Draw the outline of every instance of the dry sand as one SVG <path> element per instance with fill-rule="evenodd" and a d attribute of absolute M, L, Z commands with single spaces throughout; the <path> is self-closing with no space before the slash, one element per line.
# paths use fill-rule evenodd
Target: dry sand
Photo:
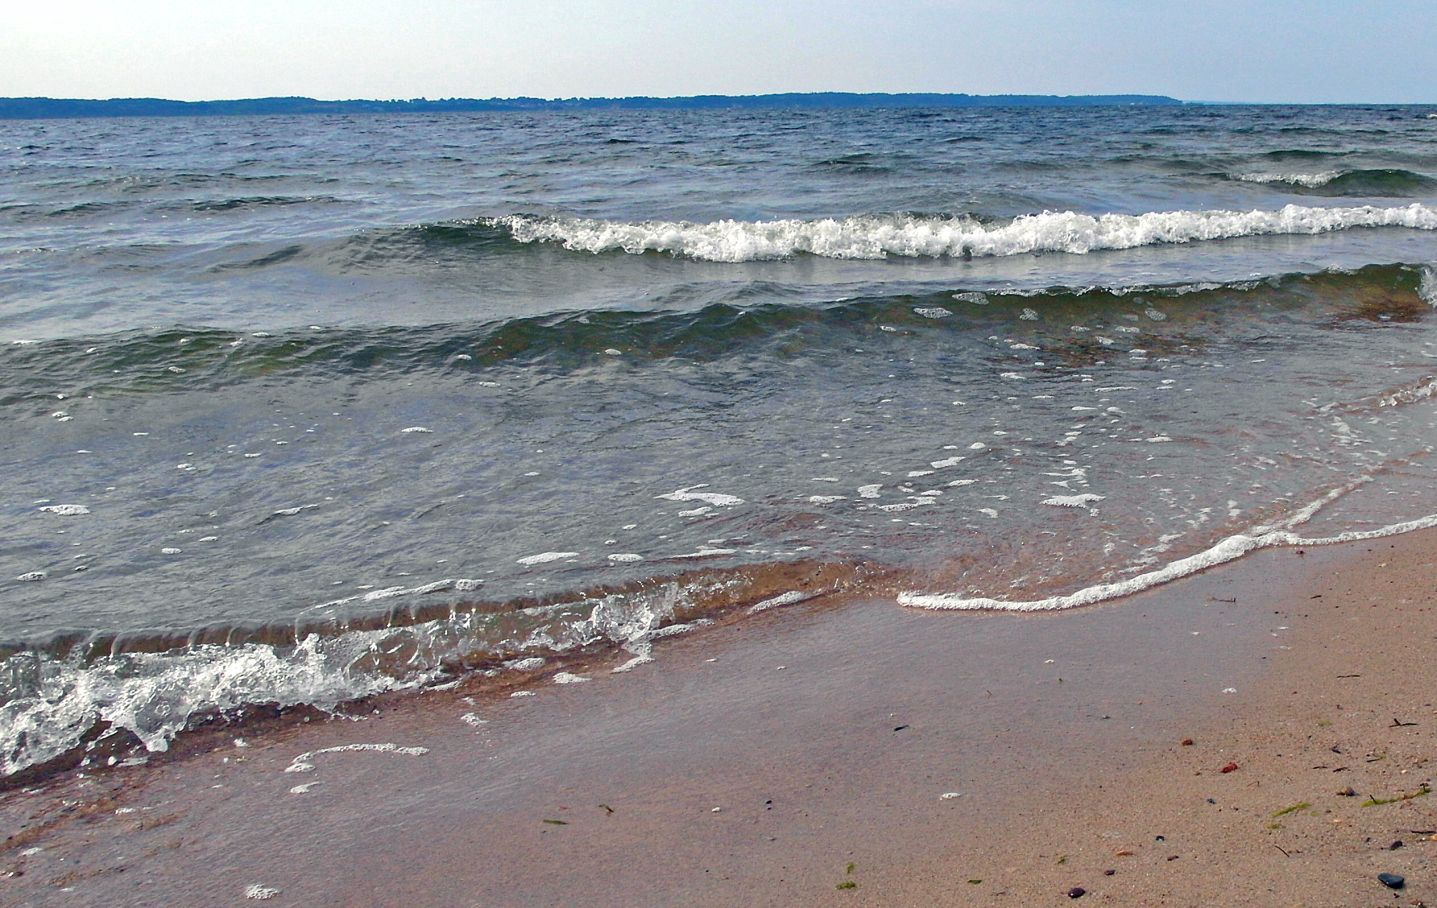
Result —
<path fill-rule="evenodd" d="M 1048 616 L 929 614 L 874 601 L 793 607 L 660 644 L 656 663 L 613 676 L 610 663 L 584 666 L 587 683 L 557 685 L 541 678 L 526 698 L 458 689 L 371 703 L 377 714 L 279 729 L 160 765 L 58 778 L 38 789 L 0 794 L 0 821 L 11 834 L 0 854 L 0 904 L 247 904 L 246 889 L 275 905 L 768 904 L 1068 904 L 1075 886 L 1082 901 L 1127 905 L 1364 905 L 1437 903 L 1437 796 L 1429 797 L 1437 695 L 1437 532 L 1380 541 L 1312 551 L 1276 550 L 1107 606 Z M 1406 876 L 1406 889 L 1390 891 L 1375 878 L 1383 870 Z M 350 750 L 300 755 L 355 743 L 421 750 Z"/>

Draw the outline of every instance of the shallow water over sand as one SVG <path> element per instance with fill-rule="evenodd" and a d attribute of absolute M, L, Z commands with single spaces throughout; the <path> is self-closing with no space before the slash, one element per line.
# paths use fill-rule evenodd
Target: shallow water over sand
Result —
<path fill-rule="evenodd" d="M 1179 110 L 751 112 L 0 123 L 0 256 L 0 408 L 11 431 L 0 465 L 0 655 L 0 765 L 9 772 L 63 751 L 104 721 L 161 748 L 190 716 L 264 702 L 321 704 L 595 646 L 626 647 L 637 660 L 663 626 L 840 589 L 1034 601 L 1130 580 L 1262 528 L 1289 527 L 1308 537 L 1370 530 L 1432 514 L 1436 171 L 1429 124 L 1407 108 L 1185 108 Z"/>

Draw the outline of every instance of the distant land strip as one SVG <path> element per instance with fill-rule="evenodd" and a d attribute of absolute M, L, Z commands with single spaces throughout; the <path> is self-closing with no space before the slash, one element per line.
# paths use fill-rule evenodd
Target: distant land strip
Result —
<path fill-rule="evenodd" d="M 646 97 L 546 99 L 523 97 L 502 99 L 318 100 L 301 96 L 207 101 L 183 101 L 147 98 L 106 99 L 0 98 L 0 119 L 42 119 L 96 117 L 228 116 L 582 110 L 669 110 L 789 108 L 800 109 L 877 108 L 1060 107 L 1117 105 L 1170 106 L 1185 103 L 1171 97 L 1150 95 L 977 95 L 942 93 L 860 93 L 822 92 L 751 95 L 704 95 L 681 97 Z"/>

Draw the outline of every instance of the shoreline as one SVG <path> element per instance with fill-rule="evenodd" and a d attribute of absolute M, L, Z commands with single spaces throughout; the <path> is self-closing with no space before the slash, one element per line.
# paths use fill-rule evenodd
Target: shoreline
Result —
<path fill-rule="evenodd" d="M 250 885 L 277 890 L 274 903 L 561 903 L 833 904 L 844 898 L 865 904 L 1066 902 L 1072 886 L 1117 904 L 1347 904 L 1387 897 L 1374 867 L 1406 875 L 1401 905 L 1431 894 L 1436 841 L 1412 831 L 1437 827 L 1437 797 L 1359 806 L 1431 787 L 1422 749 L 1437 721 L 1429 659 L 1437 632 L 1430 578 L 1437 532 L 1426 531 L 1315 550 L 1269 550 L 1117 601 L 1055 614 L 932 614 L 873 599 L 780 609 L 661 643 L 656 662 L 621 676 L 594 668 L 589 683 L 540 686 L 517 698 L 442 690 L 376 703 L 365 721 L 297 722 L 256 739 L 170 760 L 0 794 L 0 813 L 17 832 L 0 851 L 0 895 L 23 902 L 135 904 L 178 898 L 238 903 Z M 1306 768 L 1350 756 L 1342 773 Z M 1378 583 L 1387 594 L 1387 608 L 1367 607 Z"/>

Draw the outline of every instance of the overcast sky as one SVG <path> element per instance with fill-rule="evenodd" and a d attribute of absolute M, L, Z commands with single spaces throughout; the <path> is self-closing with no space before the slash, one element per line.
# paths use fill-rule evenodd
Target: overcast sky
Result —
<path fill-rule="evenodd" d="M 1437 102 L 1437 0 L 885 0 L 851 3 L 832 0 L 213 0 L 29 0 L 10 5 L 0 23 L 0 96 L 221 98 L 302 95 L 328 99 L 365 98 L 736 94 L 790 91 L 944 91 L 977 93 L 1154 93 L 1194 100 L 1325 102 Z"/>

